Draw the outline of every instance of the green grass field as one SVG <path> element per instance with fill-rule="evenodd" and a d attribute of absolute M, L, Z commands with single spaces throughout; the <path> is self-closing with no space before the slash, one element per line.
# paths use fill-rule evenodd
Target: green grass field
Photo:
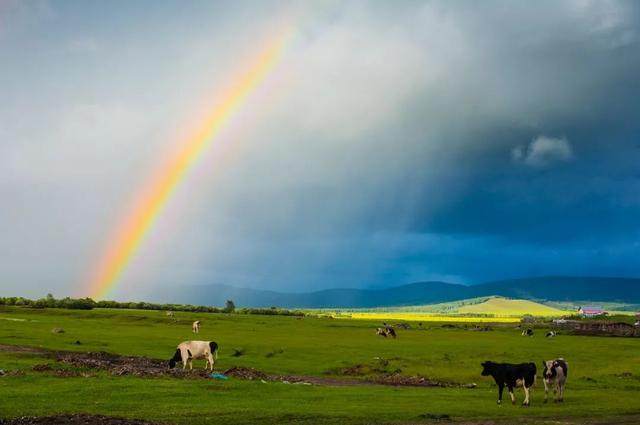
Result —
<path fill-rule="evenodd" d="M 423 327 L 399 331 L 398 340 L 375 337 L 374 330 L 379 321 L 304 317 L 176 313 L 177 324 L 158 311 L 104 310 L 80 311 L 0 307 L 0 343 L 61 350 L 96 351 L 169 359 L 179 342 L 190 339 L 215 340 L 221 347 L 216 369 L 222 371 L 232 366 L 249 366 L 271 373 L 339 377 L 341 369 L 359 364 L 375 367 L 378 356 L 388 360 L 387 371 L 399 370 L 404 375 L 421 375 L 437 380 L 464 384 L 477 383 L 477 388 L 425 388 L 372 385 L 339 386 L 303 385 L 230 379 L 226 381 L 171 378 L 142 378 L 130 376 L 113 376 L 103 371 L 84 377 L 58 377 L 51 373 L 31 371 L 32 365 L 54 362 L 35 353 L 17 353 L 10 350 L 0 351 L 0 369 L 8 371 L 22 370 L 24 374 L 0 376 L 0 417 L 80 412 L 119 416 L 182 424 L 224 423 L 233 424 L 298 423 L 302 424 L 429 423 L 435 415 L 448 415 L 454 421 L 471 422 L 489 419 L 510 424 L 515 420 L 533 423 L 561 420 L 573 423 L 625 421 L 635 422 L 640 409 L 636 401 L 640 385 L 640 339 L 568 336 L 547 340 L 540 329 L 534 338 L 523 338 L 513 324 L 496 324 L 490 332 L 471 331 L 460 324 L 452 328 L 443 326 L 443 322 L 425 323 Z M 540 361 L 561 356 L 568 360 L 570 369 L 565 404 L 542 404 L 543 388 L 540 379 L 533 393 L 533 404 L 529 409 L 507 404 L 496 406 L 496 388 L 490 378 L 480 377 L 480 363 L 487 359 L 512 362 Z M 191 321 L 202 319 L 202 331 L 197 338 L 191 332 Z M 244 356 L 232 357 L 232 348 L 244 349 Z M 66 332 L 57 334 L 50 332 L 53 327 L 62 327 Z"/>

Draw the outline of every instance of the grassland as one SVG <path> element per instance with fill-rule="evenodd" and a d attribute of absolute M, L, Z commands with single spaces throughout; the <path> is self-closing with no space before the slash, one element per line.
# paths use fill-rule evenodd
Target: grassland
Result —
<path fill-rule="evenodd" d="M 80 412 L 120 416 L 183 424 L 223 423 L 228 424 L 273 424 L 287 422 L 303 424 L 428 423 L 433 415 L 449 415 L 453 421 L 477 421 L 489 418 L 507 423 L 530 420 L 539 423 L 560 419 L 580 423 L 597 420 L 609 422 L 621 417 L 633 420 L 640 411 L 635 399 L 640 387 L 640 339 L 588 337 L 562 335 L 552 340 L 542 338 L 539 331 L 534 338 L 523 338 L 513 324 L 495 324 L 490 332 L 473 331 L 461 324 L 426 322 L 409 330 L 400 330 L 398 340 L 375 337 L 373 329 L 380 322 L 368 320 L 338 320 L 329 318 L 177 313 L 177 323 L 156 311 L 112 310 L 75 311 L 50 309 L 36 310 L 5 306 L 0 311 L 0 343 L 62 350 L 97 351 L 168 359 L 180 341 L 194 338 L 189 325 L 196 319 L 202 320 L 200 339 L 217 341 L 221 347 L 217 370 L 224 370 L 232 366 L 249 366 L 271 373 L 341 377 L 341 370 L 356 365 L 369 365 L 372 373 L 380 358 L 386 359 L 385 370 L 461 384 L 478 383 L 476 388 L 423 388 L 374 385 L 337 386 L 303 385 L 230 379 L 226 381 L 156 377 L 113 376 L 105 372 L 95 372 L 83 377 L 62 377 L 32 370 L 32 366 L 53 361 L 35 353 L 0 352 L 0 369 L 24 372 L 0 377 L 0 417 Z M 534 393 L 532 408 L 495 404 L 496 388 L 490 380 L 479 376 L 481 362 L 487 359 L 516 362 L 565 357 L 571 366 L 565 404 L 542 404 L 541 382 Z M 242 356 L 232 357 L 233 348 L 245 350 Z M 55 334 L 50 331 L 59 326 L 66 332 Z"/>
<path fill-rule="evenodd" d="M 517 316 L 495 317 L 493 314 L 484 316 L 480 315 L 461 315 L 455 316 L 442 314 L 413 312 L 391 311 L 369 311 L 365 312 L 353 311 L 354 312 L 336 313 L 333 316 L 339 319 L 360 319 L 382 321 L 398 320 L 416 322 L 445 322 L 468 323 L 518 323 L 521 319 Z"/>
<path fill-rule="evenodd" d="M 508 299 L 500 297 L 492 297 L 484 302 L 477 304 L 472 304 L 463 306 L 458 309 L 458 313 L 465 314 L 493 314 L 497 316 L 521 316 L 525 315 L 542 316 L 560 316 L 569 312 L 550 307 L 542 304 L 527 300 L 520 300 Z"/>
<path fill-rule="evenodd" d="M 476 322 L 491 322 L 512 323 L 519 322 L 523 316 L 528 315 L 543 317 L 557 317 L 573 313 L 571 311 L 563 310 L 528 300 L 509 299 L 502 297 L 482 297 L 451 302 L 420 306 L 376 308 L 368 309 L 356 309 L 333 311 L 328 310 L 324 312 L 331 314 L 338 318 L 345 318 L 379 320 L 433 321 L 455 321 L 471 323 Z"/>

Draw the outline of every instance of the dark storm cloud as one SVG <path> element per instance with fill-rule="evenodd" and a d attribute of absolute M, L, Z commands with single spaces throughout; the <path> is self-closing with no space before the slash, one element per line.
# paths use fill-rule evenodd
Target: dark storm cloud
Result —
<path fill-rule="evenodd" d="M 239 114 L 219 142 L 232 141 L 234 153 L 220 158 L 214 148 L 181 186 L 126 273 L 121 286 L 134 294 L 141 287 L 180 283 L 220 283 L 297 290 L 336 286 L 380 286 L 433 278 L 466 282 L 534 274 L 583 274 L 638 275 L 640 192 L 640 79 L 640 6 L 633 2 L 567 1 L 559 2 L 363 2 L 275 3 L 253 8 L 237 4 L 182 8 L 179 4 L 164 1 L 144 21 L 145 9 L 124 3 L 106 13 L 97 6 L 72 8 L 41 2 L 38 16 L 17 3 L 11 25 L 0 32 L 0 47 L 8 65 L 0 71 L 0 86 L 8 98 L 0 108 L 1 164 L 0 198 L 13 208 L 3 217 L 0 268 L 13 286 L 69 290 L 96 257 L 138 185 L 182 130 L 206 92 L 223 84 L 240 52 L 256 44 L 261 28 L 284 14 L 295 18 L 296 37 L 268 84 Z M 32 268 L 24 258 L 37 258 L 41 268 Z"/>

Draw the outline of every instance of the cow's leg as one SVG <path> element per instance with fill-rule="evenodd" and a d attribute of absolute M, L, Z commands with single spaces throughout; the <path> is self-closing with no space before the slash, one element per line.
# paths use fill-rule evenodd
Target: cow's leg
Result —
<path fill-rule="evenodd" d="M 547 381 L 546 379 L 543 380 L 544 384 L 545 395 L 544 398 L 544 403 L 547 403 L 548 401 L 548 394 L 549 390 L 548 386 Z"/>
<path fill-rule="evenodd" d="M 525 394 L 525 399 L 523 403 L 523 406 L 529 406 L 530 402 L 529 398 L 530 396 L 530 387 L 528 387 L 525 385 L 523 385 L 523 387 Z"/>
<path fill-rule="evenodd" d="M 509 384 L 508 389 L 512 404 L 515 405 L 515 401 L 514 388 L 511 384 L 510 386 Z"/>
<path fill-rule="evenodd" d="M 502 397 L 504 386 L 504 384 L 499 384 L 498 387 L 499 392 L 498 393 L 498 397 L 497 404 L 501 404 Z"/>
<path fill-rule="evenodd" d="M 561 383 L 559 383 L 559 402 L 563 402 L 564 394 L 565 383 L 563 382 Z"/>

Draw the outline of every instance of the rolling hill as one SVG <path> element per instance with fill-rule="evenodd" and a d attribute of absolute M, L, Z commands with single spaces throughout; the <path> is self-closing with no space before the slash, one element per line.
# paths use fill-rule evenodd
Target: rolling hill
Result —
<path fill-rule="evenodd" d="M 560 316 L 567 313 L 566 312 L 549 306 L 528 300 L 514 299 L 510 299 L 499 297 L 492 297 L 483 302 L 475 304 L 469 304 L 462 306 L 457 309 L 457 313 L 462 314 L 493 314 L 497 316 L 521 316 L 529 314 L 536 316 Z"/>
<path fill-rule="evenodd" d="M 427 282 L 419 282 L 380 290 L 339 288 L 303 293 L 291 293 L 242 288 L 225 285 L 212 285 L 190 286 L 158 290 L 146 297 L 158 301 L 214 305 L 223 305 L 227 299 L 233 300 L 237 306 L 263 307 L 276 306 L 294 308 L 365 308 L 389 306 L 410 306 L 439 303 L 472 298 L 494 296 L 531 300 L 566 301 L 591 301 L 633 303 L 640 303 L 640 279 L 630 278 L 550 276 L 497 281 L 473 285 L 463 285 L 437 281 Z"/>

